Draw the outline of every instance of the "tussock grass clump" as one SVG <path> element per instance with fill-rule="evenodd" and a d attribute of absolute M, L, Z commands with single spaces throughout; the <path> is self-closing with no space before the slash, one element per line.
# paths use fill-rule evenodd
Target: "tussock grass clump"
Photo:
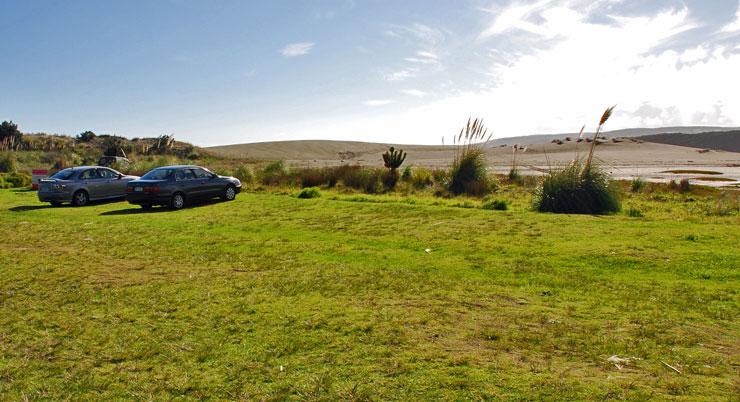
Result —
<path fill-rule="evenodd" d="M 608 175 L 597 166 L 593 165 L 586 167 L 577 160 L 562 170 L 553 172 L 545 178 L 542 184 L 535 193 L 534 202 L 534 208 L 540 212 L 583 214 L 606 214 L 620 211 L 620 202 L 615 189 L 610 186 Z"/>
<path fill-rule="evenodd" d="M 322 195 L 317 187 L 309 187 L 303 189 L 298 193 L 297 198 L 304 199 L 318 198 Z"/>
<path fill-rule="evenodd" d="M 496 210 L 503 211 L 508 210 L 508 203 L 506 200 L 492 199 L 487 201 L 482 205 L 482 209 L 491 210 Z"/>
<path fill-rule="evenodd" d="M 0 172 L 5 173 L 11 173 L 17 171 L 17 162 L 16 158 L 14 154 L 10 152 L 2 152 L 0 155 Z"/>
<path fill-rule="evenodd" d="M 249 165 L 243 164 L 236 168 L 233 174 L 238 179 L 244 184 L 250 185 L 254 183 L 254 173 L 252 169 Z"/>
<path fill-rule="evenodd" d="M 676 180 L 671 180 L 669 183 L 669 188 L 673 191 L 675 191 L 681 193 L 689 193 L 691 190 L 691 185 L 689 179 L 682 179 L 678 182 L 674 181 Z"/>
<path fill-rule="evenodd" d="M 264 167 L 261 173 L 261 180 L 264 185 L 278 185 L 285 184 L 289 171 L 285 164 L 282 160 L 278 160 L 270 163 Z"/>
<path fill-rule="evenodd" d="M 617 212 L 621 209 L 618 195 L 615 188 L 610 185 L 608 174 L 597 165 L 592 163 L 597 140 L 602 127 L 612 114 L 614 106 L 606 109 L 599 121 L 598 127 L 594 134 L 586 160 L 583 164 L 578 157 L 562 170 L 552 171 L 545 178 L 541 186 L 536 190 L 534 200 L 534 208 L 541 212 L 582 214 L 605 214 Z"/>
<path fill-rule="evenodd" d="M 644 217 L 644 214 L 638 209 L 631 207 L 626 211 L 626 215 L 630 217 L 640 218 Z"/>
<path fill-rule="evenodd" d="M 460 131 L 459 135 L 453 138 L 453 143 L 457 145 L 457 151 L 450 172 L 450 178 L 448 190 L 455 195 L 466 194 L 476 196 L 486 195 L 489 191 L 489 180 L 486 167 L 486 158 L 482 146 L 490 141 L 491 136 L 485 128 L 482 119 L 469 120 L 464 128 Z"/>
<path fill-rule="evenodd" d="M 643 188 L 645 185 L 645 181 L 638 177 L 631 180 L 630 185 L 631 192 L 636 193 L 640 192 Z"/>

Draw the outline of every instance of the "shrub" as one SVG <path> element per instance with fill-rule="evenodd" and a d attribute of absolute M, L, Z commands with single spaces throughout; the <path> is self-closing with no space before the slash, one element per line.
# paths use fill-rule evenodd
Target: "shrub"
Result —
<path fill-rule="evenodd" d="M 435 181 L 433 173 L 426 169 L 418 168 L 414 170 L 411 178 L 411 182 L 414 187 L 418 189 L 422 189 L 433 185 Z"/>
<path fill-rule="evenodd" d="M 234 172 L 234 177 L 238 178 L 242 183 L 251 184 L 254 182 L 254 174 L 252 168 L 248 165 L 244 164 L 236 168 Z"/>
<path fill-rule="evenodd" d="M 634 217 L 639 218 L 644 217 L 643 213 L 638 209 L 630 207 L 626 212 L 626 215 L 630 217 Z"/>
<path fill-rule="evenodd" d="M 456 195 L 463 194 L 463 193 L 476 196 L 485 195 L 489 190 L 488 179 L 486 169 L 486 158 L 481 146 L 481 140 L 484 144 L 489 141 L 491 136 L 486 139 L 487 130 L 484 128 L 482 120 L 476 119 L 472 121 L 469 119 L 467 125 L 460 132 L 453 142 L 457 145 L 457 150 L 450 174 L 449 191 Z"/>
<path fill-rule="evenodd" d="M 522 177 L 518 169 L 514 168 L 511 168 L 507 176 L 508 182 L 514 184 L 514 183 L 518 184 L 522 183 Z"/>
<path fill-rule="evenodd" d="M 640 192 L 643 188 L 645 184 L 645 183 L 642 179 L 638 178 L 634 178 L 630 183 L 631 187 L 631 192 L 635 193 Z"/>
<path fill-rule="evenodd" d="M 32 179 L 30 175 L 23 173 L 9 173 L 0 175 L 0 188 L 9 188 L 30 187 Z"/>
<path fill-rule="evenodd" d="M 454 195 L 466 194 L 478 196 L 486 193 L 488 188 L 486 169 L 485 162 L 485 157 L 482 151 L 478 149 L 473 149 L 465 152 L 460 158 L 455 161 L 451 170 L 450 177 L 449 189 Z"/>
<path fill-rule="evenodd" d="M 586 167 L 579 161 L 575 161 L 562 170 L 553 172 L 545 178 L 542 184 L 535 193 L 534 202 L 534 208 L 541 212 L 585 214 L 604 214 L 620 211 L 620 205 L 618 197 L 615 191 L 610 185 L 608 175 L 597 166 L 593 165 Z"/>
<path fill-rule="evenodd" d="M 262 170 L 261 175 L 261 179 L 263 184 L 268 185 L 279 185 L 284 183 L 287 175 L 289 173 L 287 168 L 282 160 L 278 160 L 270 163 Z"/>
<path fill-rule="evenodd" d="M 309 188 L 305 188 L 298 193 L 297 198 L 305 199 L 318 198 L 321 196 L 319 189 L 315 187 L 307 187 Z"/>
<path fill-rule="evenodd" d="M 382 175 L 380 171 L 375 169 L 359 169 L 356 174 L 350 177 L 345 180 L 345 185 L 347 185 L 347 179 L 349 179 L 350 184 L 349 186 L 363 191 L 369 194 L 382 193 Z"/>
<path fill-rule="evenodd" d="M 9 173 L 17 171 L 17 162 L 16 158 L 14 154 L 10 152 L 2 152 L 0 155 L 0 172 L 5 173 Z"/>
<path fill-rule="evenodd" d="M 77 135 L 77 140 L 81 142 L 89 142 L 95 139 L 97 135 L 93 132 L 88 130 L 84 132 Z"/>
<path fill-rule="evenodd" d="M 483 204 L 482 208 L 488 210 L 502 210 L 500 211 L 508 210 L 508 203 L 504 200 L 492 199 L 487 201 Z"/>
<path fill-rule="evenodd" d="M 409 182 L 412 181 L 413 174 L 412 170 L 410 166 L 407 166 L 404 170 L 401 176 L 401 180 L 405 182 Z"/>

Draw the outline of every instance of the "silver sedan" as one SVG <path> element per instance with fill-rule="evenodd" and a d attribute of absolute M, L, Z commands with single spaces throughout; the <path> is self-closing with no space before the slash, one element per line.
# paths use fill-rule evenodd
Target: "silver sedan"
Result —
<path fill-rule="evenodd" d="M 126 188 L 128 182 L 140 177 L 125 175 L 107 167 L 91 166 L 83 166 L 61 170 L 49 178 L 40 180 L 38 193 L 38 197 L 41 202 L 48 202 L 55 206 L 68 202 L 75 206 L 84 206 L 90 201 L 107 199 L 122 198 L 126 197 Z"/>

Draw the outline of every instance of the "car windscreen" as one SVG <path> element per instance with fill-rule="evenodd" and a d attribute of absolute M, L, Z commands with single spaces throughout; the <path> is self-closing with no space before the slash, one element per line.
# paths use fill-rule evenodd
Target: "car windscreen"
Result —
<path fill-rule="evenodd" d="M 142 175 L 141 179 L 146 180 L 163 180 L 169 178 L 172 172 L 172 169 L 156 169 L 146 173 L 143 177 Z"/>
<path fill-rule="evenodd" d="M 52 179 L 66 180 L 70 179 L 74 174 L 76 172 L 72 169 L 64 169 L 60 171 L 51 176 Z"/>

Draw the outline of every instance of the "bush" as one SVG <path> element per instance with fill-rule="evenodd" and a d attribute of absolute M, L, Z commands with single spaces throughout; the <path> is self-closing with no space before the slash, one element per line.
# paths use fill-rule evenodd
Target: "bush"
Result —
<path fill-rule="evenodd" d="M 426 169 L 418 168 L 414 170 L 411 179 L 412 185 L 417 189 L 421 189 L 429 187 L 433 185 L 435 181 L 434 177 L 433 172 Z"/>
<path fill-rule="evenodd" d="M 472 148 L 464 151 L 454 162 L 450 173 L 450 178 L 449 189 L 454 195 L 467 194 L 476 196 L 485 195 L 488 191 L 488 181 L 485 163 L 485 156 L 482 150 L 476 148 Z"/>
<path fill-rule="evenodd" d="M 412 179 L 413 174 L 412 170 L 410 166 L 407 166 L 404 170 L 401 176 L 401 180 L 405 182 L 410 182 Z"/>
<path fill-rule="evenodd" d="M 282 160 L 270 162 L 262 171 L 261 174 L 261 180 L 263 184 L 268 185 L 280 185 L 285 183 L 287 176 L 289 172 L 287 168 Z"/>
<path fill-rule="evenodd" d="M 297 198 L 305 199 L 318 198 L 321 196 L 319 189 L 315 187 L 309 187 L 304 189 L 298 193 Z"/>
<path fill-rule="evenodd" d="M 630 217 L 634 217 L 639 218 L 644 217 L 644 214 L 638 209 L 634 208 L 630 208 L 626 211 L 626 215 Z"/>
<path fill-rule="evenodd" d="M 30 187 L 31 185 L 32 179 L 30 175 L 23 173 L 9 173 L 0 175 L 0 188 L 9 188 Z"/>
<path fill-rule="evenodd" d="M 691 185 L 689 179 L 681 179 L 678 183 L 674 180 L 669 181 L 669 188 L 673 191 L 675 191 L 681 193 L 687 193 L 691 191 Z"/>
<path fill-rule="evenodd" d="M 640 192 L 643 188 L 645 184 L 645 183 L 642 179 L 638 178 L 634 178 L 631 182 L 631 192 L 635 193 Z"/>
<path fill-rule="evenodd" d="M 0 172 L 5 173 L 11 173 L 17 171 L 17 161 L 15 155 L 11 152 L 2 152 L 0 155 Z"/>
<path fill-rule="evenodd" d="M 369 194 L 381 193 L 383 189 L 382 178 L 382 172 L 377 169 L 358 169 L 343 179 L 343 184 L 346 186 L 357 189 Z"/>
<path fill-rule="evenodd" d="M 503 200 L 492 199 L 487 201 L 483 204 L 482 208 L 488 210 L 502 210 L 500 211 L 508 210 L 508 205 L 507 201 Z"/>
<path fill-rule="evenodd" d="M 512 184 L 517 183 L 515 184 L 520 184 L 522 181 L 522 177 L 517 168 L 511 168 L 507 176 L 508 182 Z"/>
<path fill-rule="evenodd" d="M 238 178 L 242 183 L 251 184 L 254 182 L 254 174 L 252 168 L 248 165 L 245 164 L 238 167 L 233 173 L 234 177 Z"/>
<path fill-rule="evenodd" d="M 541 186 L 537 189 L 534 199 L 534 208 L 541 212 L 584 214 L 604 214 L 620 211 L 620 205 L 618 197 L 615 191 L 610 185 L 608 175 L 598 167 L 593 165 L 587 168 L 577 160 L 562 170 L 550 173 L 544 180 Z"/>

